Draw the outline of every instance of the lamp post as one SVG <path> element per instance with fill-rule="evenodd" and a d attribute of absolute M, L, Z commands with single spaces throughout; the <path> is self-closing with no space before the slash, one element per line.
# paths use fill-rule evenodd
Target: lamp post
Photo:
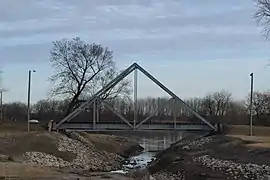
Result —
<path fill-rule="evenodd" d="M 31 88 L 31 80 L 32 72 L 37 72 L 34 70 L 29 70 L 28 75 L 28 95 L 27 110 L 27 121 L 28 127 L 27 125 L 27 130 L 30 131 L 30 102 Z"/>
<path fill-rule="evenodd" d="M 0 103 L 1 107 L 0 114 L 1 112 L 0 117 L 0 122 L 4 121 L 3 120 L 3 92 L 6 92 L 8 90 L 6 89 L 2 88 L 4 89 L 0 89 Z"/>
<path fill-rule="evenodd" d="M 252 125 L 253 127 L 253 73 L 250 74 L 251 79 L 250 84 L 251 85 L 250 92 L 250 126 L 249 135 L 252 136 L 253 134 Z"/>

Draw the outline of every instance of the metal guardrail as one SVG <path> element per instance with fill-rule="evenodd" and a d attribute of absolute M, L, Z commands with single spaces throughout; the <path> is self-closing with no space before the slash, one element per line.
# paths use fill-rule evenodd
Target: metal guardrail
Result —
<path fill-rule="evenodd" d="M 70 130 L 77 131 L 75 130 L 95 131 L 102 131 L 121 130 L 133 130 L 131 126 L 130 128 L 127 124 L 96 124 L 94 129 L 93 124 L 89 123 L 64 123 L 57 129 L 66 130 Z M 143 130 L 153 131 L 157 130 L 174 131 L 174 130 L 179 131 L 193 130 L 200 131 L 210 131 L 211 129 L 209 126 L 201 124 L 177 124 L 175 127 L 175 124 L 144 124 L 139 127 L 140 128 L 134 129 L 138 131 Z"/>

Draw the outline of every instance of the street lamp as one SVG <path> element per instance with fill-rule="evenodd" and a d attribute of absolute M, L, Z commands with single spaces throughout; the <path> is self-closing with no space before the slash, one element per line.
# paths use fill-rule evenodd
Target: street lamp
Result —
<path fill-rule="evenodd" d="M 1 89 L 0 90 L 0 101 L 1 109 L 0 114 L 1 112 L 0 117 L 0 122 L 4 121 L 3 120 L 3 92 L 9 91 L 8 90 L 3 88 Z"/>
<path fill-rule="evenodd" d="M 253 73 L 250 74 L 251 79 L 250 86 L 251 84 L 250 93 L 250 126 L 249 135 L 252 136 L 253 134 L 252 127 L 253 129 L 252 125 L 253 127 Z"/>
<path fill-rule="evenodd" d="M 37 72 L 34 70 L 29 70 L 28 77 L 28 96 L 27 111 L 27 119 L 28 129 L 27 127 L 28 131 L 30 131 L 30 100 L 31 86 L 31 80 L 32 72 Z"/>

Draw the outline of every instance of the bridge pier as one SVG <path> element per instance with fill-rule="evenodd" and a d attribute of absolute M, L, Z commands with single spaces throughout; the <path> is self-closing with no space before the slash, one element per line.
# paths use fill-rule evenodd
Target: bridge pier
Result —
<path fill-rule="evenodd" d="M 97 102 L 96 98 L 93 102 L 93 130 L 97 129 L 96 128 L 96 115 L 97 117 L 96 110 L 96 106 Z"/>
<path fill-rule="evenodd" d="M 176 115 L 177 111 L 176 113 L 177 109 L 176 111 L 176 105 L 172 106 L 174 107 L 173 110 L 173 114 L 174 128 L 175 131 L 176 127 L 176 118 L 178 117 Z M 174 98 L 173 101 L 174 105 L 176 103 Z"/>
<path fill-rule="evenodd" d="M 100 106 L 101 102 L 97 101 L 96 102 L 96 122 L 98 123 L 99 122 L 100 114 L 99 115 L 100 111 Z"/>

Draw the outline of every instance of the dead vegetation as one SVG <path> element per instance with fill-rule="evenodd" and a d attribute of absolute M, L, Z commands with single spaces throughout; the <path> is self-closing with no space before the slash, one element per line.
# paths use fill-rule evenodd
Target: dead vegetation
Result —
<path fill-rule="evenodd" d="M 0 178 L 6 176 L 19 177 L 24 180 L 33 179 L 62 179 L 63 176 L 67 176 L 67 179 L 71 178 L 76 179 L 76 177 L 79 177 L 78 173 L 84 175 L 86 174 L 84 172 L 76 171 L 77 174 L 69 174 L 72 172 L 76 172 L 73 170 L 69 167 L 65 168 L 43 167 L 36 165 L 31 165 L 23 163 L 24 159 L 23 153 L 28 152 L 41 152 L 49 154 L 70 162 L 77 156 L 71 152 L 59 151 L 58 148 L 58 140 L 65 135 L 53 132 L 30 132 L 12 131 L 10 132 L 4 132 L 0 133 Z M 128 153 L 134 151 L 142 149 L 136 142 L 130 141 L 125 138 L 115 136 L 105 135 L 101 135 L 95 134 L 95 135 L 84 133 L 79 133 L 82 135 L 89 141 L 89 145 L 93 148 L 93 152 L 102 152 L 113 153 L 122 156 L 128 156 Z M 122 179 L 121 175 L 110 175 L 110 179 Z M 102 176 L 96 176 L 91 179 L 102 179 Z M 102 156 L 99 158 L 103 159 L 106 158 Z M 107 159 L 108 162 L 110 159 Z"/>
<path fill-rule="evenodd" d="M 23 153 L 28 152 L 42 152 L 53 155 L 69 162 L 73 160 L 75 156 L 73 153 L 69 152 L 60 152 L 57 147 L 57 143 L 59 136 L 59 134 L 55 133 L 50 133 L 46 132 L 42 133 L 38 132 L 20 133 L 18 132 L 14 133 L 10 133 L 6 132 L 8 133 L 1 133 L 0 136 L 0 154 L 4 154 L 10 156 L 13 160 L 20 161 L 22 160 L 22 157 Z"/>
<path fill-rule="evenodd" d="M 111 136 L 99 134 L 95 134 L 81 133 L 84 137 L 88 139 L 88 141 L 89 141 L 94 144 L 96 148 L 102 151 L 104 151 L 121 155 L 122 157 L 126 157 L 130 155 L 131 153 L 135 153 L 134 150 L 138 150 L 139 151 L 144 149 L 136 143 L 137 142 L 130 140 L 125 139 L 127 138 L 117 136 L 109 135 Z"/>
<path fill-rule="evenodd" d="M 27 165 L 26 164 L 11 162 L 7 162 L 9 163 L 0 163 L 0 177 L 20 177 L 20 179 L 32 179 L 40 177 L 48 177 L 55 173 L 53 173 L 52 169 L 51 169 L 43 167 Z"/>
<path fill-rule="evenodd" d="M 251 141 L 250 142 L 247 146 L 257 148 L 270 148 L 270 137 L 268 136 L 254 136 L 238 135 L 230 135 L 230 136 L 239 138 L 240 139 L 247 141 Z"/>
<path fill-rule="evenodd" d="M 248 125 L 226 125 L 224 130 L 225 130 L 226 135 L 227 134 L 234 135 L 244 135 L 248 136 L 249 134 L 250 126 Z M 270 136 L 270 127 L 262 126 L 253 126 L 253 136 Z"/>

